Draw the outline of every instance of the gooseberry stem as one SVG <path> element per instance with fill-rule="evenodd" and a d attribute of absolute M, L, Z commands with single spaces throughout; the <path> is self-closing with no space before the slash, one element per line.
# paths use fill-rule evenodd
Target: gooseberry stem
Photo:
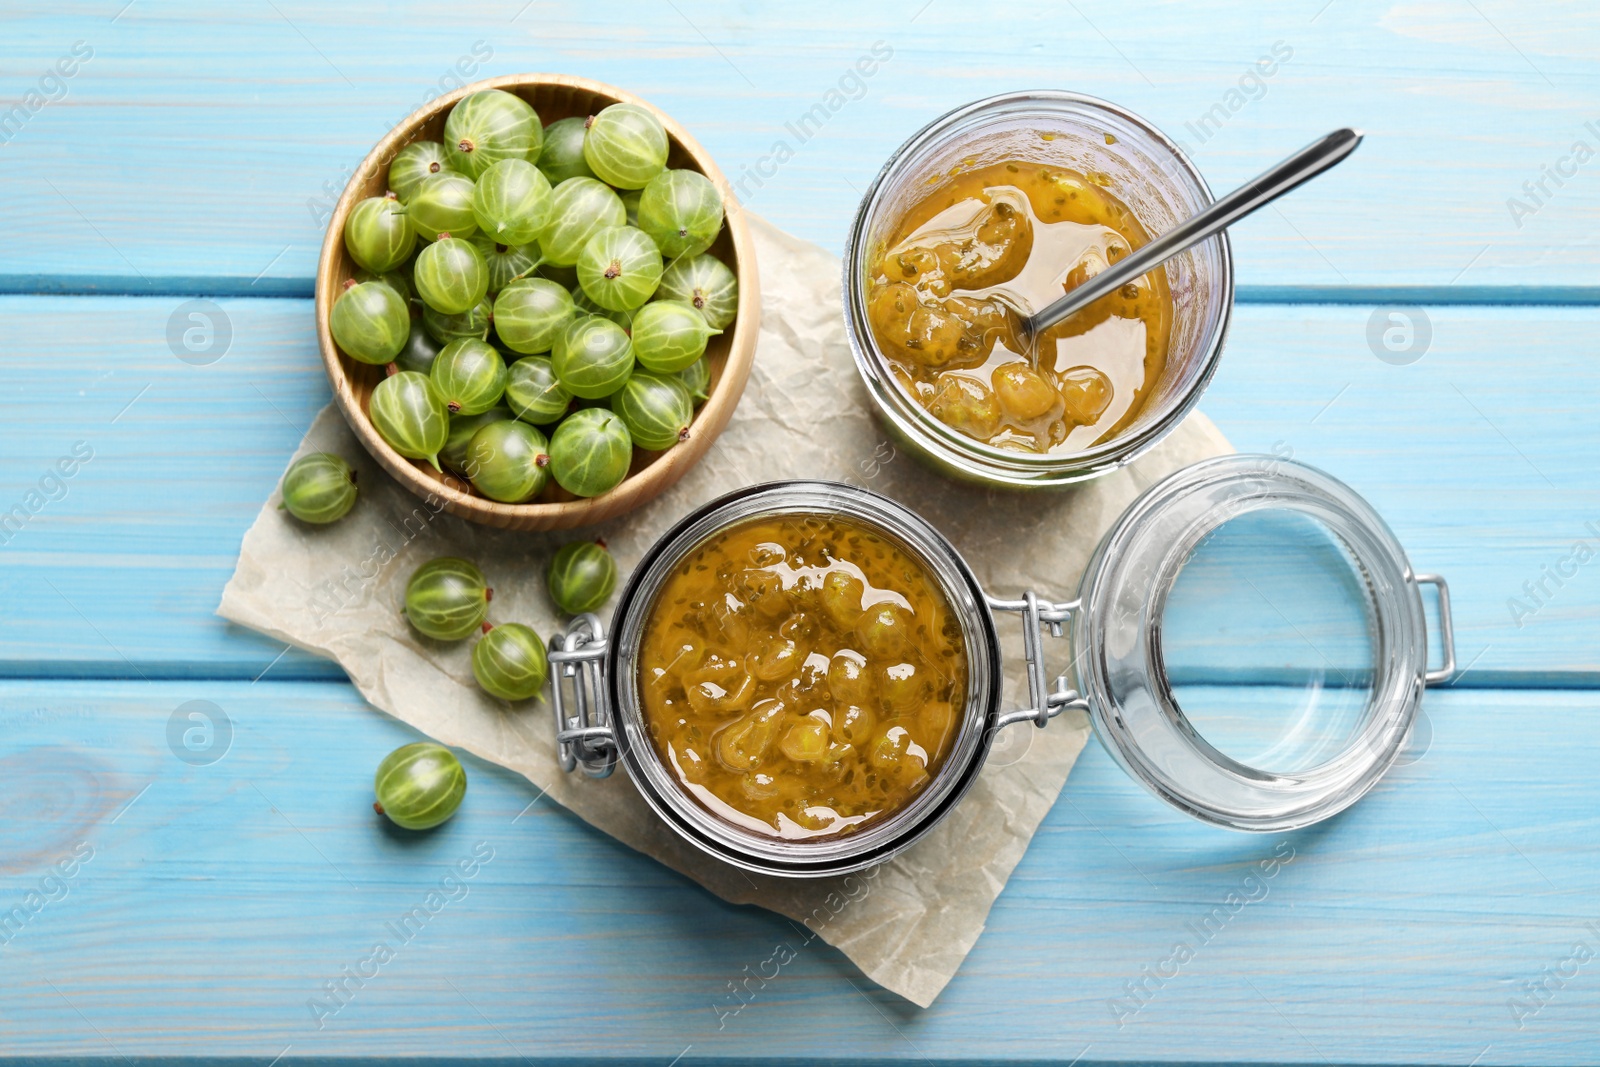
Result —
<path fill-rule="evenodd" d="M 513 281 L 521 280 L 544 264 L 545 260 L 541 254 L 531 265 L 521 272 L 513 276 L 509 281 Z"/>

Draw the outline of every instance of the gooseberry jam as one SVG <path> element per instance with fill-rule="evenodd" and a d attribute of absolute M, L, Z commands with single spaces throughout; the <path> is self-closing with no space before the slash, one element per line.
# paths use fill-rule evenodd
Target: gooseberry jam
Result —
<path fill-rule="evenodd" d="M 1083 309 L 1031 341 L 1022 332 L 1020 318 L 1035 312 L 1145 243 L 1149 236 L 1133 212 L 1105 188 L 1111 180 L 1101 173 L 1082 174 L 1055 164 L 1015 159 L 941 172 L 890 227 L 868 259 L 867 317 L 877 343 L 900 387 L 939 420 L 979 442 L 1023 452 L 1078 452 L 1112 437 L 1134 420 L 1164 372 L 1172 327 L 1172 298 L 1164 270 L 1158 270 Z"/>
<path fill-rule="evenodd" d="M 800 841 L 856 833 L 898 811 L 927 786 L 951 748 L 966 694 L 966 651 L 960 627 L 940 586 L 918 560 L 896 541 L 863 523 L 835 515 L 791 514 L 747 520 L 711 535 L 677 563 L 654 599 L 639 652 L 639 697 L 648 736 L 658 756 L 686 793 L 722 820 L 769 837 Z"/>

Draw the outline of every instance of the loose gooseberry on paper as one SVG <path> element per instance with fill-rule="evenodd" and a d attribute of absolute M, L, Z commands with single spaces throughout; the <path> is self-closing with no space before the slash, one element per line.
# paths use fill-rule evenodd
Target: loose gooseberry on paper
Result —
<path fill-rule="evenodd" d="M 616 103 L 607 107 L 588 120 L 583 149 L 585 159 L 598 178 L 619 189 L 640 189 L 665 167 L 668 151 L 668 138 L 662 124 L 648 108 L 633 103 Z"/>
<path fill-rule="evenodd" d="M 537 165 L 552 185 L 557 185 L 571 177 L 596 177 L 582 156 L 586 117 L 576 116 L 555 121 L 543 129 L 544 142 L 536 161 Z"/>
<path fill-rule="evenodd" d="M 473 673 L 481 688 L 491 695 L 507 701 L 520 701 L 536 696 L 543 688 L 548 676 L 548 660 L 544 643 L 533 629 L 520 623 L 505 623 L 493 627 L 485 626 L 485 632 L 473 648 L 472 657 Z"/>
<path fill-rule="evenodd" d="M 426 240 L 435 240 L 444 231 L 461 238 L 470 235 L 478 228 L 473 203 L 475 185 L 471 178 L 453 171 L 442 171 L 423 180 L 405 205 L 412 227 Z"/>
<path fill-rule="evenodd" d="M 558 266 L 572 266 L 576 264 L 591 237 L 605 228 L 626 225 L 625 209 L 617 193 L 595 178 L 573 177 L 556 186 L 552 195 L 550 220 L 539 240 L 540 250 L 545 263 Z"/>
<path fill-rule="evenodd" d="M 617 568 L 614 558 L 602 542 L 585 541 L 566 544 L 555 553 L 546 571 L 546 585 L 552 600 L 560 611 L 572 615 L 594 612 L 602 606 L 614 590 L 617 579 Z"/>
<path fill-rule="evenodd" d="M 297 519 L 307 523 L 320 525 L 334 522 L 348 513 L 357 499 L 356 475 L 345 460 L 328 452 L 315 452 L 304 456 L 294 462 L 284 475 L 281 487 L 282 507 Z"/>
<path fill-rule="evenodd" d="M 368 415 L 379 435 L 400 455 L 413 459 L 426 459 L 439 470 L 438 454 L 448 436 L 449 412 L 427 376 L 411 371 L 400 371 L 379 382 L 369 398 Z"/>
<path fill-rule="evenodd" d="M 688 438 L 690 424 L 693 418 L 693 404 L 687 389 L 675 377 L 659 375 L 641 371 L 633 374 L 610 401 L 610 405 L 626 425 L 634 445 L 649 450 L 665 450 Z"/>
<path fill-rule="evenodd" d="M 505 402 L 515 417 L 533 425 L 544 426 L 556 423 L 567 413 L 574 397 L 560 382 L 555 373 L 551 360 L 542 356 L 528 356 L 511 365 L 508 372 L 505 394 Z"/>
<path fill-rule="evenodd" d="M 451 170 L 443 144 L 437 141 L 425 140 L 411 143 L 401 148 L 390 165 L 388 176 L 388 188 L 393 191 L 402 203 L 406 203 L 425 179 L 441 172 Z"/>
<path fill-rule="evenodd" d="M 573 297 L 560 284 L 541 278 L 528 278 L 514 282 L 503 289 L 495 299 L 493 311 L 495 332 L 502 342 L 516 353 L 530 354 L 549 351 L 560 334 L 576 315 Z"/>
<path fill-rule="evenodd" d="M 701 173 L 685 169 L 668 169 L 653 177 L 640 192 L 636 225 L 654 239 L 664 256 L 671 259 L 704 252 L 714 242 L 723 225 L 723 202 L 713 182 Z"/>
<path fill-rule="evenodd" d="M 410 316 L 406 303 L 394 289 L 378 280 L 358 284 L 351 278 L 331 309 L 329 325 L 334 340 L 344 352 L 357 361 L 372 364 L 390 363 L 406 343 L 410 330 Z"/>
<path fill-rule="evenodd" d="M 619 416 L 606 408 L 586 408 L 574 412 L 557 425 L 550 439 L 550 472 L 562 488 L 580 497 L 599 496 L 623 482 L 631 463 L 633 443 L 629 431 Z"/>
<path fill-rule="evenodd" d="M 584 293 L 598 305 L 609 310 L 633 310 L 646 303 L 655 292 L 663 271 L 662 257 L 654 241 L 640 229 L 626 226 L 604 229 L 593 236 L 585 247 L 577 263 L 579 281 Z"/>
<path fill-rule="evenodd" d="M 492 594 L 480 569 L 468 560 L 454 557 L 441 557 L 425 563 L 414 572 L 408 582 L 405 594 L 404 613 L 411 626 L 424 636 L 443 641 L 459 641 L 475 632 L 486 618 Z"/>
<path fill-rule="evenodd" d="M 650 302 L 635 312 L 632 324 L 631 337 L 635 355 L 642 367 L 660 373 L 674 373 L 688 368 L 703 356 L 709 338 L 723 331 L 711 327 L 702 315 L 689 304 L 679 300 L 660 299 Z"/>
<path fill-rule="evenodd" d="M 466 791 L 466 776 L 460 762 L 446 747 L 430 742 L 416 742 L 402 747 L 389 754 L 380 764 L 374 778 L 375 810 L 402 828 L 413 830 L 427 830 L 442 824 L 458 810 Z"/>
<path fill-rule="evenodd" d="M 440 353 L 429 373 L 430 380 L 451 414 L 473 415 L 488 410 L 501 400 L 507 376 L 506 366 L 498 351 L 486 342 L 475 339 L 461 339 L 450 343 Z"/>
<path fill-rule="evenodd" d="M 633 371 L 634 358 L 628 334 L 615 323 L 595 317 L 577 319 L 567 326 L 552 349 L 551 357 L 554 370 L 562 385 L 575 396 L 585 399 L 601 399 L 617 391 Z"/>
<path fill-rule="evenodd" d="M 406 262 L 415 244 L 416 234 L 403 206 L 392 196 L 369 197 L 358 202 L 347 217 L 344 230 L 344 240 L 351 257 L 364 269 L 380 274 L 393 270 Z"/>
<path fill-rule="evenodd" d="M 673 261 L 664 271 L 658 291 L 659 298 L 686 302 L 699 311 L 713 328 L 721 330 L 731 323 L 737 311 L 738 301 L 738 284 L 736 275 L 729 267 L 714 256 L 705 253 Z"/>
<path fill-rule="evenodd" d="M 522 420 L 496 421 L 480 428 L 469 441 L 464 468 L 476 489 L 487 498 L 506 503 L 521 503 L 534 497 L 543 489 L 548 479 L 549 456 L 547 439 L 539 430 Z"/>
<path fill-rule="evenodd" d="M 414 270 L 414 279 L 419 295 L 425 304 L 444 314 L 458 314 L 469 311 L 485 298 L 488 290 L 488 271 L 482 255 L 472 243 L 446 232 L 441 233 L 438 240 L 426 246 L 418 256 Z"/>
<path fill-rule="evenodd" d="M 547 178 L 524 157 L 504 159 L 487 168 L 477 180 L 473 200 L 474 212 L 481 233 L 499 243 L 510 245 L 523 245 L 533 241 L 545 228 L 551 213 L 552 188 Z"/>

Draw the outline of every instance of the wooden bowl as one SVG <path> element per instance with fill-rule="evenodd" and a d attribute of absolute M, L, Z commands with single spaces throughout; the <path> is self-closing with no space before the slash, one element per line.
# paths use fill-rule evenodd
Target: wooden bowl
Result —
<path fill-rule="evenodd" d="M 674 120 L 634 95 L 602 83 L 568 75 L 522 74 L 483 80 L 453 91 L 419 108 L 377 144 L 350 180 L 333 213 L 322 248 L 316 283 L 317 329 L 323 361 L 338 405 L 365 448 L 393 477 L 419 497 L 437 499 L 448 512 L 485 525 L 520 530 L 550 530 L 592 524 L 627 513 L 664 492 L 703 456 L 729 419 L 746 384 L 752 364 L 759 326 L 760 286 L 753 247 L 728 182 L 707 152 Z M 611 103 L 628 102 L 649 108 L 661 121 L 670 139 L 668 167 L 695 169 L 716 183 L 727 209 L 724 229 L 709 251 L 733 268 L 740 284 L 737 317 L 729 329 L 711 338 L 706 352 L 713 377 L 709 397 L 697 411 L 687 440 L 660 454 L 637 449 L 628 477 L 610 492 L 588 499 L 574 497 L 553 484 L 533 502 L 507 505 L 478 495 L 464 478 L 400 456 L 377 434 L 366 413 L 370 394 L 386 373 L 383 367 L 358 362 L 344 355 L 332 339 L 328 320 L 332 305 L 357 267 L 347 252 L 342 236 L 347 215 L 361 199 L 386 193 L 388 166 L 400 148 L 416 140 L 440 138 L 447 113 L 465 95 L 491 88 L 514 92 L 532 105 L 545 125 L 564 117 L 593 114 Z"/>

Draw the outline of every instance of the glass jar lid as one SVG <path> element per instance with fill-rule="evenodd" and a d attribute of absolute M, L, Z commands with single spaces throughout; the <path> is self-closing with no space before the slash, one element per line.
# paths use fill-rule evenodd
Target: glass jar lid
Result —
<path fill-rule="evenodd" d="M 1446 586 L 1439 578 L 1414 574 L 1401 545 L 1376 512 L 1348 487 L 1316 469 L 1273 456 L 1236 454 L 1194 464 L 1151 488 L 1128 509 L 1103 539 L 1084 576 L 1072 629 L 1075 679 L 1102 743 L 1124 769 L 1160 798 L 1203 820 L 1240 830 L 1281 831 L 1320 821 L 1350 805 L 1375 785 L 1406 745 L 1426 683 L 1446 680 L 1453 671 Z M 1438 585 L 1446 666 L 1428 672 L 1426 619 L 1419 586 L 1428 582 Z"/>

